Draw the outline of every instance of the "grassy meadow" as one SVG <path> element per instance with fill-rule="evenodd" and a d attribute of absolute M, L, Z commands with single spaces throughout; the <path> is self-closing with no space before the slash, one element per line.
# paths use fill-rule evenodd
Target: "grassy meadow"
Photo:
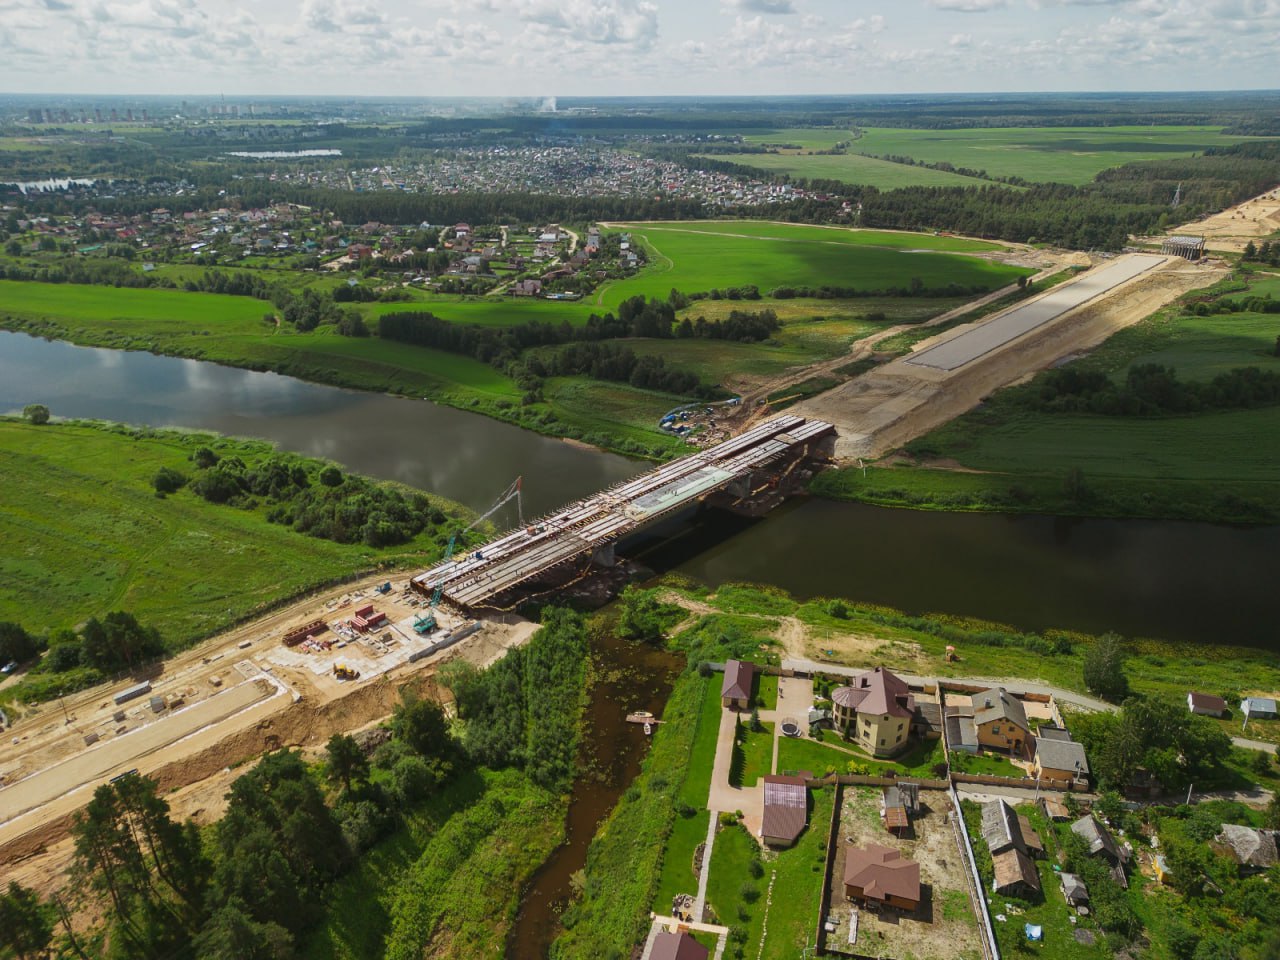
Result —
<path fill-rule="evenodd" d="M 934 169 L 897 163 L 853 152 L 837 154 L 803 154 L 783 152 L 775 153 L 716 155 L 703 158 L 726 160 L 773 174 L 782 173 L 796 178 L 830 180 L 888 190 L 917 186 L 942 187 L 986 186 L 989 182 L 982 179 Z M 859 150 L 861 141 L 854 141 L 851 150 Z"/>
<path fill-rule="evenodd" d="M 1104 170 L 1132 162 L 1190 156 L 1211 147 L 1227 146 L 1251 138 L 1224 135 L 1220 126 L 1117 126 L 1113 127 L 1007 128 L 981 128 L 946 130 L 868 128 L 861 131 L 849 150 L 876 156 L 905 156 L 927 163 L 945 162 L 959 168 L 985 171 L 991 177 L 1019 177 L 1032 182 L 1062 182 L 1082 185 Z"/>
<path fill-rule="evenodd" d="M 920 464 L 881 465 L 862 472 L 846 469 L 823 474 L 814 490 L 836 497 L 883 504 L 939 509 L 978 509 L 1274 523 L 1280 512 L 1280 408 L 1274 406 L 1152 417 L 1043 412 L 1019 403 L 1015 387 L 995 394 L 985 404 L 908 445 L 907 449 L 922 458 Z M 1204 382 L 1233 369 L 1249 366 L 1280 374 L 1280 358 L 1273 353 L 1280 322 L 1278 315 L 1242 312 L 1197 316 L 1175 304 L 1120 332 L 1074 365 L 1083 370 L 1100 371 L 1120 383 L 1131 366 L 1154 363 L 1173 368 L 1181 381 Z M 1251 278 L 1245 291 L 1238 281 L 1224 299 L 1264 296 L 1272 289 L 1273 277 Z M 1064 481 L 1074 470 L 1083 472 L 1084 491 L 1068 490 Z M 940 458 L 974 473 L 935 468 Z"/>
<path fill-rule="evenodd" d="M 4 479 L 4 509 L 0 514 L 0 541 L 11 546 L 0 554 L 0 620 L 17 621 L 33 632 L 72 627 L 91 617 L 122 609 L 159 629 L 168 647 L 174 650 L 260 612 L 275 603 L 325 583 L 379 568 L 424 563 L 442 551 L 431 529 L 406 545 L 378 549 L 317 539 L 267 521 L 265 507 L 246 509 L 211 504 L 186 489 L 160 499 L 153 490 L 151 480 L 162 466 L 193 475 L 190 455 L 205 444 L 223 455 L 271 452 L 269 444 L 194 434 L 72 422 L 35 426 L 11 419 L 0 419 L 0 474 Z M 462 508 L 440 501 L 451 512 Z"/>

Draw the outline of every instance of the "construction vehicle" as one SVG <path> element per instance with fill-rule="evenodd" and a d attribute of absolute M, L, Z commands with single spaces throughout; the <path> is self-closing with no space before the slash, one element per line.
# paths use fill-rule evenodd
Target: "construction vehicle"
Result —
<path fill-rule="evenodd" d="M 359 679 L 360 675 L 359 671 L 340 663 L 334 665 L 333 671 L 338 680 L 355 680 Z"/>
<path fill-rule="evenodd" d="M 376 592 L 383 595 L 390 593 L 392 589 L 392 585 L 390 581 L 388 581 L 383 584 L 375 588 Z"/>
<path fill-rule="evenodd" d="M 525 526 L 521 493 L 522 477 L 517 477 L 515 481 L 504 491 L 488 510 L 466 527 L 451 534 L 443 560 L 445 564 L 452 558 L 458 538 L 463 535 L 488 518 L 513 499 L 517 500 L 518 526 Z M 414 630 L 420 634 L 426 634 L 437 627 L 435 612 L 441 600 L 443 585 L 443 579 L 437 583 L 429 604 L 427 614 L 415 617 Z M 481 552 L 476 550 L 475 559 L 483 559 Z"/>

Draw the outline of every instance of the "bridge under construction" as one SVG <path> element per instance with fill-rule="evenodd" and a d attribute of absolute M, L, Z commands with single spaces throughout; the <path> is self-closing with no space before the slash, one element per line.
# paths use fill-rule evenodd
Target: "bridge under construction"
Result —
<path fill-rule="evenodd" d="M 786 414 L 757 425 L 730 440 L 665 465 L 576 502 L 421 573 L 411 581 L 415 589 L 466 610 L 497 606 L 529 583 L 586 561 L 611 566 L 614 546 L 623 539 L 702 501 L 749 515 L 760 515 L 779 503 L 798 487 L 809 467 L 829 462 L 837 433 L 832 423 Z"/>

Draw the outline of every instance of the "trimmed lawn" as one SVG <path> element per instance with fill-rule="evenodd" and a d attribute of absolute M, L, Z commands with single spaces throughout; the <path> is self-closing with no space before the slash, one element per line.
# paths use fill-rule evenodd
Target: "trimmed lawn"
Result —
<path fill-rule="evenodd" d="M 760 942 L 765 910 L 765 897 L 768 885 L 768 872 L 763 868 L 760 847 L 743 826 L 733 826 L 720 828 L 715 839 L 707 888 L 707 901 L 723 925 L 744 927 L 747 934 L 748 955 L 753 957 L 754 951 L 749 948 Z M 761 876 L 753 877 L 752 870 L 753 863 L 761 866 Z"/>
<path fill-rule="evenodd" d="M 654 912 L 665 915 L 671 913 L 674 898 L 680 894 L 697 894 L 697 879 L 693 872 L 693 858 L 698 846 L 705 841 L 710 815 L 708 810 L 702 809 L 692 817 L 677 816 L 675 820 L 663 854 L 662 871 L 652 907 Z"/>
<path fill-rule="evenodd" d="M 895 771 L 900 775 L 926 777 L 933 777 L 932 767 L 944 759 L 941 740 L 924 741 L 916 744 L 900 757 L 890 761 L 880 761 L 871 757 L 853 744 L 842 741 L 837 734 L 828 731 L 823 734 L 830 743 L 801 738 L 783 738 L 779 744 L 779 772 L 809 769 L 820 777 L 828 772 L 846 773 L 850 762 L 870 768 L 873 775 Z"/>
<path fill-rule="evenodd" d="M 756 673 L 752 702 L 753 706 L 761 710 L 776 710 L 778 690 L 778 677 L 774 675 Z"/>
<path fill-rule="evenodd" d="M 751 731 L 749 719 L 744 719 L 741 728 L 741 740 L 734 746 L 733 757 L 729 777 L 731 783 L 736 786 L 749 787 L 754 786 L 760 776 L 768 775 L 771 771 L 773 742 L 773 723 L 762 723 L 760 731 Z"/>
<path fill-rule="evenodd" d="M 978 775 L 989 775 L 1021 778 L 1025 776 L 1025 771 L 1015 765 L 1006 758 L 991 754 L 983 754 L 976 756 L 960 751 L 955 751 L 950 754 L 951 767 L 955 771 Z"/>

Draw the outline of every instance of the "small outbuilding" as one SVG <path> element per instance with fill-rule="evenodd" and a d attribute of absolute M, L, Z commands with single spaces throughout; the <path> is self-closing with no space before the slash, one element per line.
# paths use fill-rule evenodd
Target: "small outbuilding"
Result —
<path fill-rule="evenodd" d="M 993 857 L 993 891 L 1000 894 L 1028 898 L 1041 894 L 1041 889 L 1039 875 L 1031 858 L 1019 850 L 1010 848 Z"/>
<path fill-rule="evenodd" d="M 651 960 L 708 960 L 709 950 L 688 933 L 683 931 L 676 933 L 664 931 L 656 935 L 649 956 Z"/>
<path fill-rule="evenodd" d="M 913 783 L 901 783 L 884 788 L 882 800 L 882 821 L 887 831 L 902 836 L 908 834 L 912 829 L 912 822 L 918 809 L 918 785 Z"/>
<path fill-rule="evenodd" d="M 1075 907 L 1087 905 L 1089 901 L 1089 896 L 1086 884 L 1078 875 L 1070 873 L 1062 873 L 1059 878 L 1064 898 L 1068 905 Z"/>
<path fill-rule="evenodd" d="M 1242 712 L 1247 719 L 1274 719 L 1278 716 L 1277 701 L 1271 698 L 1253 696 L 1243 699 L 1240 704 Z"/>
<path fill-rule="evenodd" d="M 1247 826 L 1232 824 L 1224 824 L 1215 840 L 1216 846 L 1233 859 L 1245 873 L 1267 870 L 1279 862 L 1276 831 L 1255 829 Z"/>
<path fill-rule="evenodd" d="M 807 826 L 807 789 L 805 780 L 797 776 L 766 775 L 763 779 L 763 814 L 761 824 L 761 838 L 767 844 L 773 846 L 791 846 Z"/>
<path fill-rule="evenodd" d="M 1187 701 L 1189 711 L 1194 714 L 1212 717 L 1222 717 L 1226 715 L 1227 707 L 1225 700 L 1218 696 L 1197 692 L 1188 692 Z"/>
<path fill-rule="evenodd" d="M 744 710 L 750 707 L 755 668 L 753 663 L 748 661 L 730 660 L 725 663 L 721 697 L 723 707 Z"/>

